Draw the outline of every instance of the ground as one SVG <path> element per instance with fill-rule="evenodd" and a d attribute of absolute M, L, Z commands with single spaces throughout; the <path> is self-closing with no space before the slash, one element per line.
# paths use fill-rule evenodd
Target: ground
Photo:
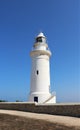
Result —
<path fill-rule="evenodd" d="M 29 113 L 25 112 L 11 111 L 2 111 L 2 114 L 0 110 L 0 130 L 80 130 L 80 118 L 76 118 L 72 117 L 74 118 L 60 116 L 60 117 L 58 116 L 41 114 Z M 66 121 L 66 120 L 69 122 L 68 124 Z M 77 120 L 77 124 L 73 124 L 76 123 Z"/>

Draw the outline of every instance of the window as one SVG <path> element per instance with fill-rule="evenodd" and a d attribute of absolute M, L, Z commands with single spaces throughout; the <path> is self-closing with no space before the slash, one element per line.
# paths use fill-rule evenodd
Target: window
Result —
<path fill-rule="evenodd" d="M 34 102 L 38 102 L 38 97 L 34 97 Z"/>
<path fill-rule="evenodd" d="M 36 72 L 38 76 L 39 72 L 39 71 L 37 70 Z"/>
<path fill-rule="evenodd" d="M 36 42 L 42 42 L 42 37 L 38 37 L 36 40 Z"/>

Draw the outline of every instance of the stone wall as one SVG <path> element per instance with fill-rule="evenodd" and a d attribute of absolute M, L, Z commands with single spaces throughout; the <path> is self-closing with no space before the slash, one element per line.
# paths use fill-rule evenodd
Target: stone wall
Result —
<path fill-rule="evenodd" d="M 42 113 L 54 115 L 60 115 L 69 116 L 80 117 L 80 103 L 70 104 L 72 103 L 68 104 L 59 104 L 61 103 L 57 104 L 43 104 L 29 103 L 23 102 L 25 103 L 19 102 L 20 103 L 16 102 L 12 103 L 8 102 L 4 102 L 6 103 L 0 103 L 0 109 L 12 110 L 16 110 L 30 112 L 38 113 Z"/>

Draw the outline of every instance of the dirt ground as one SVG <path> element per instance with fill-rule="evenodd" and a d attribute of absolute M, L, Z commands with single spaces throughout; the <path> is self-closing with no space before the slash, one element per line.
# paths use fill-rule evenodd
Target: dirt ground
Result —
<path fill-rule="evenodd" d="M 58 123 L 54 123 L 46 121 L 39 119 L 34 119 L 22 117 L 5 114 L 1 114 L 0 112 L 0 130 L 80 130 L 80 128 L 73 127 L 69 126 L 70 127 L 62 125 Z"/>

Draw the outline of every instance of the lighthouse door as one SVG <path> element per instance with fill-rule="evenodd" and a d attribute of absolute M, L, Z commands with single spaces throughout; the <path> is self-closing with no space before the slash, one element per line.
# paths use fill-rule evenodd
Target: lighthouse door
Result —
<path fill-rule="evenodd" d="M 34 102 L 38 102 L 38 97 L 34 97 Z"/>

